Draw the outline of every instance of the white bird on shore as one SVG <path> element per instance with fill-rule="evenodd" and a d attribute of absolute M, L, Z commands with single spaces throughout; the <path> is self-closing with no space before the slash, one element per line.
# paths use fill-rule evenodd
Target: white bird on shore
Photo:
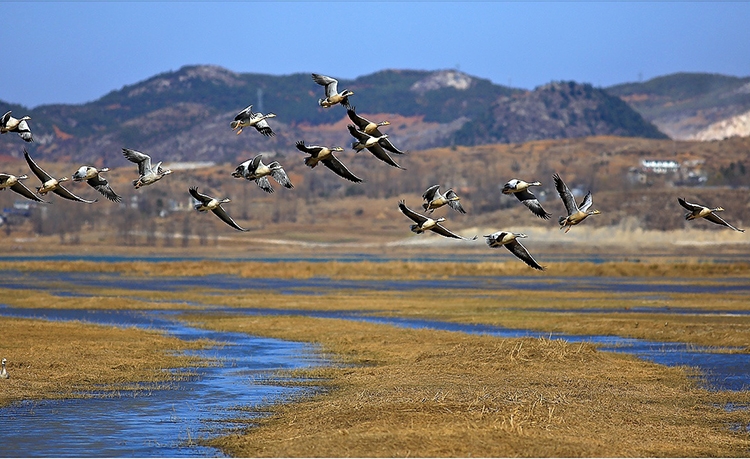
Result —
<path fill-rule="evenodd" d="M 1 362 L 2 366 L 2 368 L 0 370 L 0 379 L 9 379 L 9 375 L 7 372 L 6 367 L 6 363 L 7 361 L 4 357 Z"/>

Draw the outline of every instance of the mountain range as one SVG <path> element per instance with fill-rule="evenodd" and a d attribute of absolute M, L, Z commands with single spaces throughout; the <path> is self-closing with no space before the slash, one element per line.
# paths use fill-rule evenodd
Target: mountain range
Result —
<path fill-rule="evenodd" d="M 743 120 L 750 118 L 750 79 L 706 74 L 674 74 L 639 83 L 631 83 L 604 88 L 576 82 L 553 82 L 530 91 L 504 86 L 454 70 L 429 71 L 409 70 L 385 70 L 351 80 L 340 80 L 339 88 L 355 91 L 349 102 L 362 114 L 374 121 L 388 119 L 391 125 L 383 129 L 401 150 L 417 150 L 435 147 L 505 143 L 605 135 L 648 138 L 703 139 L 711 131 L 715 137 L 729 131 L 743 136 Z M 116 90 L 90 103 L 44 105 L 31 109 L 0 101 L 1 112 L 12 110 L 15 116 L 29 115 L 35 142 L 33 146 L 35 157 L 118 166 L 127 163 L 120 153 L 123 147 L 138 149 L 166 161 L 237 161 L 254 153 L 294 151 L 294 142 L 348 146 L 353 141 L 346 128 L 350 121 L 341 105 L 324 110 L 316 103 L 324 94 L 323 88 L 313 82 L 308 72 L 282 76 L 234 72 L 217 66 L 186 66 Z M 236 113 L 251 103 L 256 111 L 278 115 L 269 121 L 276 135 L 268 139 L 251 129 L 235 136 L 229 126 Z M 0 137 L 0 154 L 21 157 L 23 142 L 12 134 Z"/>

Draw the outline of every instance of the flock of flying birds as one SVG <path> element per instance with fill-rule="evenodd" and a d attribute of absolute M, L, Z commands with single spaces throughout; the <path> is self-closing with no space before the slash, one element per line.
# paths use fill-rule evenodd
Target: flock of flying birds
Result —
<path fill-rule="evenodd" d="M 318 100 L 319 107 L 329 108 L 339 104 L 344 107 L 352 123 L 346 127 L 354 139 L 351 147 L 357 152 L 366 149 L 378 159 L 393 167 L 403 169 L 390 154 L 404 155 L 403 151 L 396 148 L 379 128 L 391 124 L 387 121 L 375 123 L 357 114 L 355 108 L 349 104 L 349 99 L 354 93 L 349 90 L 338 91 L 338 81 L 331 77 L 313 73 L 312 80 L 325 88 L 325 97 Z M 0 190 L 7 188 L 29 199 L 39 202 L 47 202 L 38 197 L 52 192 L 65 199 L 89 204 L 97 201 L 80 198 L 61 185 L 67 178 L 56 179 L 41 168 L 24 149 L 24 156 L 31 170 L 42 183 L 34 193 L 21 182 L 29 177 L 0 173 Z M 265 192 L 274 193 L 269 177 L 285 188 L 294 187 L 278 160 L 265 165 L 260 154 L 237 166 L 231 176 L 255 182 Z M 567 232 L 590 216 L 601 213 L 591 207 L 593 202 L 590 190 L 579 205 L 563 180 L 555 173 L 552 180 L 568 214 L 559 218 L 559 227 Z M 320 163 L 342 178 L 357 183 L 364 181 L 352 173 L 334 154 L 345 150 L 339 146 L 307 145 L 303 139 L 295 143 L 297 149 L 309 155 L 305 160 L 307 167 L 314 168 Z M 153 184 L 173 172 L 162 167 L 160 162 L 153 164 L 150 155 L 123 147 L 123 156 L 137 165 L 138 177 L 133 183 L 135 189 Z M 504 231 L 498 231 L 484 237 L 490 248 L 504 247 L 533 269 L 544 270 L 518 239 L 527 238 L 527 234 Z M 412 210 L 401 200 L 398 205 L 401 212 L 412 221 L 411 231 L 418 234 L 431 231 L 445 237 L 466 240 L 476 240 L 478 236 L 468 239 L 454 233 L 443 226 L 445 216 L 435 219 Z M 514 178 L 507 182 L 502 189 L 502 194 L 513 195 L 535 215 L 548 220 L 552 215 L 545 211 L 529 187 L 542 185 L 539 181 L 528 182 Z M 111 201 L 120 203 L 121 199 L 102 175 L 108 168 L 98 169 L 89 165 L 82 165 L 71 177 L 74 182 L 85 182 Z M 237 114 L 230 126 L 238 135 L 247 127 L 252 127 L 262 135 L 270 137 L 275 135 L 267 120 L 277 116 L 272 113 L 265 114 L 253 112 L 250 105 Z M 227 224 L 240 231 L 247 231 L 235 222 L 221 205 L 230 202 L 230 198 L 218 199 L 200 192 L 194 185 L 187 190 L 195 200 L 195 210 L 202 212 L 210 211 Z M 423 194 L 423 210 L 429 214 L 446 205 L 459 213 L 466 214 L 459 197 L 452 188 L 441 194 L 438 185 L 432 185 Z M 686 220 L 702 218 L 741 232 L 745 231 L 729 224 L 716 214 L 724 208 L 710 208 L 678 198 L 679 204 L 687 210 Z M 26 142 L 33 142 L 33 137 L 28 123 L 29 117 L 13 118 L 9 110 L 0 120 L 0 134 L 15 132 Z"/>

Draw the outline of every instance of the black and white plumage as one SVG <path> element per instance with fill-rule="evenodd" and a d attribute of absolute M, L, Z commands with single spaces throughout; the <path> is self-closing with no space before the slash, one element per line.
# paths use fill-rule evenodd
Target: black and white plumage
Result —
<path fill-rule="evenodd" d="M 269 181 L 268 176 L 273 177 L 275 181 L 286 188 L 290 189 L 294 187 L 283 168 L 276 160 L 265 166 L 261 161 L 262 153 L 254 158 L 246 161 L 237 166 L 232 176 L 236 178 L 244 178 L 251 181 L 255 181 L 258 186 L 263 190 L 272 194 L 274 190 Z"/>
<path fill-rule="evenodd" d="M 0 119 L 0 134 L 4 134 L 7 132 L 16 132 L 25 142 L 33 142 L 33 137 L 29 126 L 28 125 L 27 120 L 32 119 L 28 116 L 23 116 L 22 118 L 18 119 L 11 116 L 11 111 L 7 111 Z"/>
<path fill-rule="evenodd" d="M 577 205 L 573 196 L 569 189 L 556 172 L 553 177 L 556 189 L 562 200 L 568 215 L 559 217 L 560 229 L 566 228 L 565 231 L 567 233 L 571 229 L 573 225 L 577 225 L 590 215 L 595 215 L 601 212 L 597 210 L 588 210 L 591 206 L 593 202 L 590 190 L 583 199 L 579 206 Z"/>
<path fill-rule="evenodd" d="M 109 171 L 109 168 L 98 169 L 92 166 L 84 165 L 79 168 L 72 176 L 72 180 L 77 182 L 84 181 L 112 202 L 120 202 L 122 198 L 111 188 L 107 180 L 103 178 L 100 174 L 101 173 Z"/>
<path fill-rule="evenodd" d="M 439 185 L 433 185 L 424 192 L 422 196 L 425 201 L 423 205 L 424 210 L 432 213 L 434 210 L 447 204 L 453 209 L 458 212 L 464 214 L 466 213 L 459 200 L 460 199 L 453 189 L 449 189 L 444 195 L 439 192 Z"/>
<path fill-rule="evenodd" d="M 296 142 L 296 148 L 301 151 L 312 155 L 304 160 L 307 167 L 314 168 L 320 161 L 328 168 L 341 177 L 356 183 L 364 181 L 355 175 L 347 169 L 345 165 L 334 156 L 334 152 L 339 152 L 343 151 L 343 147 L 329 147 L 313 145 L 305 145 L 304 140 Z"/>
<path fill-rule="evenodd" d="M 685 214 L 686 220 L 693 220 L 699 218 L 703 218 L 714 223 L 730 228 L 736 231 L 742 232 L 746 231 L 743 229 L 739 229 L 728 223 L 716 214 L 716 212 L 724 211 L 723 207 L 710 208 L 697 204 L 690 203 L 681 198 L 678 197 L 679 204 L 689 212 Z"/>
<path fill-rule="evenodd" d="M 44 195 L 51 191 L 61 197 L 69 200 L 86 203 L 93 203 L 98 200 L 86 200 L 75 195 L 61 185 L 61 183 L 69 179 L 66 177 L 56 179 L 43 170 L 30 156 L 24 148 L 24 156 L 31 170 L 38 178 L 42 182 L 42 186 L 37 188 L 37 193 Z"/>
<path fill-rule="evenodd" d="M 247 231 L 247 230 L 238 225 L 226 212 L 220 204 L 231 202 L 229 198 L 225 198 L 221 200 L 212 197 L 198 192 L 197 187 L 192 187 L 188 189 L 191 195 L 197 202 L 194 207 L 197 211 L 202 212 L 211 211 L 220 219 L 232 227 L 240 231 Z"/>
<path fill-rule="evenodd" d="M 437 219 L 432 219 L 422 215 L 408 208 L 403 200 L 399 202 L 399 208 L 402 213 L 416 223 L 410 227 L 412 232 L 419 234 L 429 230 L 446 237 L 464 240 L 473 240 L 477 239 L 477 235 L 470 239 L 465 238 L 452 232 L 441 225 L 445 218 L 441 217 Z"/>
<path fill-rule="evenodd" d="M 253 112 L 251 104 L 236 115 L 230 125 L 233 130 L 237 130 L 236 134 L 239 135 L 245 127 L 253 127 L 260 133 L 265 136 L 271 137 L 275 135 L 275 134 L 266 120 L 277 116 L 273 113 L 264 114 Z"/>
<path fill-rule="evenodd" d="M 350 119 L 356 126 L 359 130 L 374 137 L 383 137 L 383 133 L 378 128 L 382 126 L 390 125 L 390 122 L 386 120 L 378 123 L 373 122 L 357 114 L 355 107 L 349 107 L 347 110 L 347 114 Z M 395 147 L 388 138 L 384 138 L 379 142 L 384 149 L 397 154 L 404 154 L 404 152 Z"/>
<path fill-rule="evenodd" d="M 499 231 L 485 236 L 487 245 L 492 248 L 495 248 L 503 246 L 519 259 L 523 261 L 529 266 L 535 269 L 544 270 L 544 267 L 538 264 L 525 247 L 517 240 L 520 238 L 524 238 L 528 237 L 526 234 L 501 231 Z"/>
<path fill-rule="evenodd" d="M 349 107 L 348 97 L 355 93 L 347 89 L 339 93 L 337 88 L 338 80 L 328 76 L 312 73 L 312 78 L 314 82 L 325 87 L 325 98 L 318 101 L 318 102 L 321 107 L 328 108 L 339 103 L 345 107 Z"/>
<path fill-rule="evenodd" d="M 365 148 L 372 153 L 375 157 L 392 166 L 401 169 L 405 169 L 397 164 L 385 150 L 383 146 L 382 142 L 387 139 L 387 135 L 383 135 L 376 137 L 359 130 L 355 125 L 348 125 L 347 127 L 350 133 L 356 140 L 351 146 L 358 152 Z"/>
<path fill-rule="evenodd" d="M 31 190 L 21 183 L 21 180 L 28 179 L 27 175 L 16 176 L 11 174 L 0 173 L 0 191 L 8 188 L 17 193 L 31 200 L 38 202 L 46 202 L 34 194 Z"/>
<path fill-rule="evenodd" d="M 528 182 L 514 178 L 507 182 L 502 189 L 502 194 L 512 194 L 527 207 L 537 216 L 544 219 L 549 219 L 552 215 L 545 211 L 534 194 L 528 188 L 532 186 L 541 186 L 540 181 Z"/>
<path fill-rule="evenodd" d="M 122 149 L 124 157 L 137 165 L 139 175 L 139 179 L 132 181 L 135 189 L 152 184 L 164 177 L 172 173 L 172 171 L 161 167 L 162 162 L 158 162 L 156 165 L 152 165 L 152 161 L 150 156 L 139 151 L 124 148 Z"/>

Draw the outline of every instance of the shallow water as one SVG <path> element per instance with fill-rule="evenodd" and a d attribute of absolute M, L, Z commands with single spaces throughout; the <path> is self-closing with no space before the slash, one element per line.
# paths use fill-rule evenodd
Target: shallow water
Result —
<path fill-rule="evenodd" d="M 170 389 L 151 389 L 147 387 L 131 391 L 121 391 L 98 398 L 20 403 L 0 410 L 0 429 L 3 446 L 0 450 L 0 456 L 54 457 L 134 457 L 221 456 L 220 450 L 195 445 L 196 440 L 228 433 L 234 425 L 224 420 L 231 418 L 251 419 L 247 411 L 237 411 L 239 407 L 263 406 L 292 397 L 314 389 L 275 384 L 270 376 L 273 371 L 320 365 L 326 363 L 314 346 L 236 333 L 220 333 L 189 327 L 173 319 L 173 312 L 149 311 L 105 311 L 26 309 L 2 307 L 0 313 L 4 316 L 44 318 L 50 320 L 80 320 L 94 323 L 159 329 L 185 340 L 208 339 L 223 342 L 222 346 L 190 353 L 212 361 L 209 367 L 191 369 L 198 374 L 188 380 L 172 383 Z"/>

